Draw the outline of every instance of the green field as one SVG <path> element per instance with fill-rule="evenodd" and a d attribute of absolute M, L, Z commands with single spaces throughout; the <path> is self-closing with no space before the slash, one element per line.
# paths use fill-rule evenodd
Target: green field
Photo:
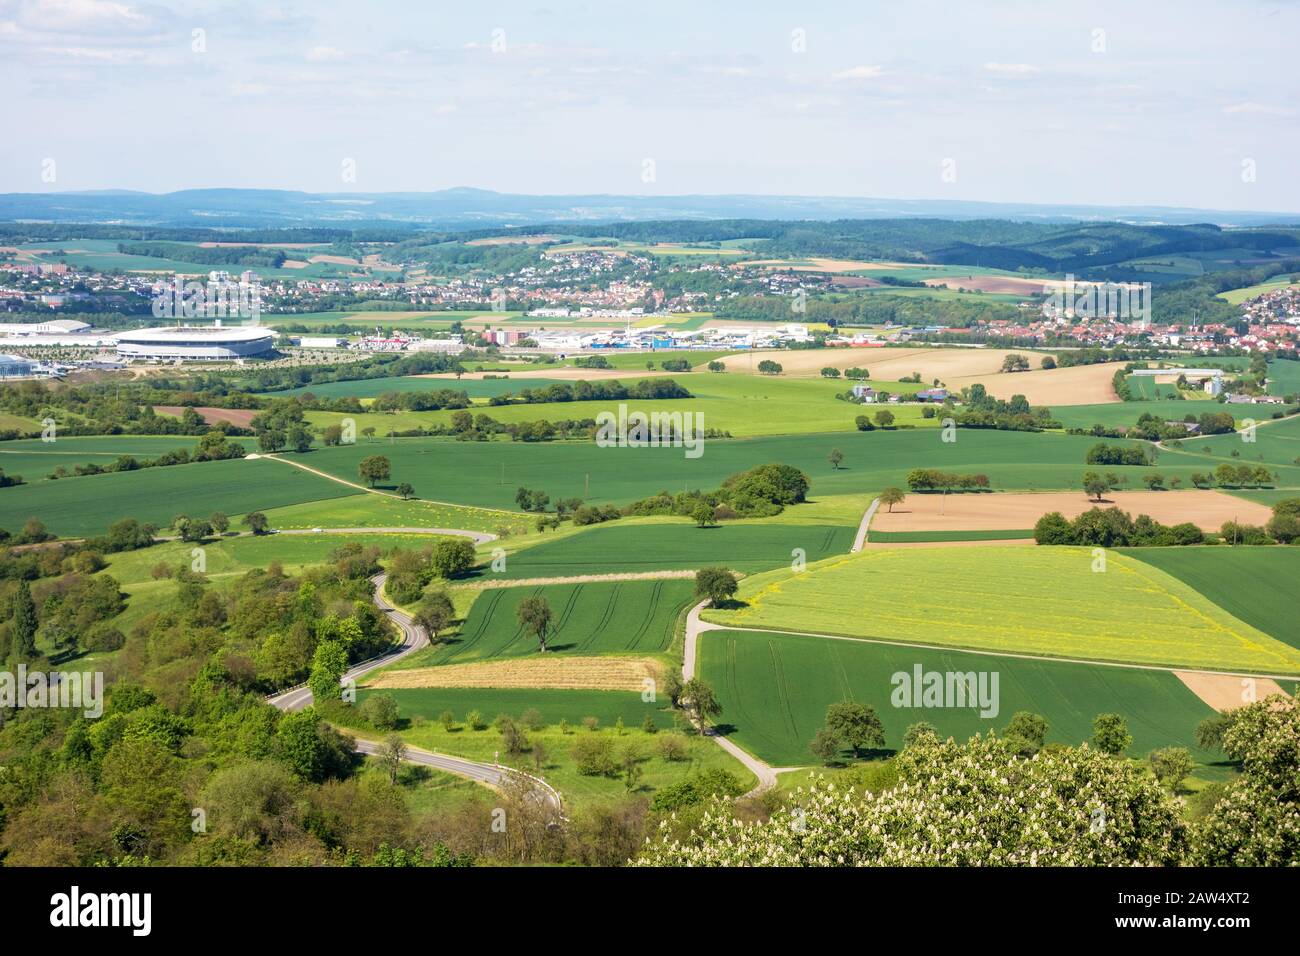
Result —
<path fill-rule="evenodd" d="M 794 548 L 803 548 L 808 562 L 849 551 L 857 527 L 814 524 L 763 524 L 746 521 L 725 522 L 714 528 L 700 529 L 686 519 L 651 524 L 615 522 L 599 525 L 512 553 L 508 558 L 506 577 L 521 578 L 661 570 L 692 569 L 723 564 L 735 570 L 749 573 L 790 565 Z"/>
<path fill-rule="evenodd" d="M 1212 467 L 1220 463 L 1241 464 L 1266 464 L 1282 472 L 1284 485 L 1296 485 L 1294 470 L 1286 468 L 1300 463 L 1300 416 L 1293 416 L 1280 420 L 1269 419 L 1274 407 L 1266 406 L 1243 406 L 1233 410 L 1240 420 L 1253 417 L 1257 423 L 1253 441 L 1247 441 L 1245 433 L 1232 433 L 1186 439 L 1166 446 L 1173 454 L 1162 457 L 1160 464 L 1163 466 L 1197 458 L 1203 467 Z"/>
<path fill-rule="evenodd" d="M 241 536 L 207 540 L 202 545 L 205 574 L 214 579 L 238 575 L 279 562 L 289 574 L 296 569 L 328 562 L 333 551 L 344 545 L 378 546 L 384 553 L 394 548 L 415 549 L 429 546 L 442 539 L 437 535 L 415 534 L 323 534 Z M 190 566 L 195 544 L 171 540 L 148 548 L 108 556 L 106 572 L 126 587 L 153 582 L 151 571 L 159 563 Z"/>
<path fill-rule="evenodd" d="M 1198 416 L 1206 412 L 1235 411 L 1229 406 L 1225 406 L 1215 401 L 1181 400 L 1163 400 L 1146 402 L 1123 402 L 1070 406 L 1057 406 L 1052 408 L 1052 417 L 1060 422 L 1064 428 L 1089 428 L 1099 424 L 1109 428 L 1125 428 L 1135 426 L 1142 414 L 1154 414 L 1170 421 L 1182 420 L 1188 414 Z"/>
<path fill-rule="evenodd" d="M 798 466 L 811 476 L 813 496 L 865 494 L 894 484 L 905 488 L 907 471 L 915 467 L 932 467 L 965 473 L 986 473 L 996 489 L 1055 490 L 1077 487 L 1085 466 L 1086 452 L 1097 440 L 1088 436 L 962 429 L 955 443 L 942 443 L 937 428 L 862 433 L 852 429 L 828 434 L 706 441 L 700 458 L 687 459 L 682 448 L 600 448 L 593 442 L 515 443 L 507 442 L 476 443 L 423 439 L 401 439 L 316 450 L 305 456 L 289 456 L 350 481 L 357 481 L 357 463 L 369 454 L 384 454 L 392 461 L 392 482 L 410 481 L 419 495 L 460 504 L 513 510 L 518 486 L 544 490 L 553 501 L 563 497 L 581 497 L 592 502 L 624 504 L 660 492 L 715 488 L 729 475 L 768 461 Z M 1185 465 L 1166 454 L 1159 465 L 1166 478 L 1204 470 L 1204 460 L 1188 459 Z M 1131 466 L 1113 468 L 1138 486 L 1144 469 Z M 845 453 L 843 467 L 833 471 L 826 458 L 834 447 Z M 1284 476 L 1300 484 L 1300 468 L 1284 469 Z"/>
<path fill-rule="evenodd" d="M 1093 572 L 1093 552 L 1086 548 L 981 546 L 949 549 L 871 550 L 810 565 L 804 573 L 770 571 L 742 581 L 737 598 L 744 603 L 739 609 L 705 611 L 705 619 L 732 627 L 764 628 L 1035 655 L 1289 675 L 1300 674 L 1300 651 L 1230 615 L 1186 584 L 1144 562 L 1111 551 L 1104 574 Z"/>
<path fill-rule="evenodd" d="M 466 392 L 471 399 L 490 397 L 529 388 L 543 388 L 553 384 L 555 380 L 525 377 L 528 369 L 521 369 L 519 373 L 511 373 L 511 377 L 495 379 L 441 379 L 416 376 L 399 376 L 324 383 L 264 394 L 265 397 L 280 398 L 310 393 L 321 399 L 353 396 L 362 399 L 374 398 L 385 393 L 432 392 L 446 389 Z"/>
<path fill-rule="evenodd" d="M 535 638 L 525 633 L 516 615 L 520 603 L 527 597 L 542 596 L 552 609 L 553 621 L 547 642 L 549 651 L 584 655 L 611 654 L 658 654 L 666 651 L 671 643 L 678 614 L 692 602 L 693 581 L 668 578 L 664 580 L 601 582 L 509 588 L 488 588 L 479 593 L 455 639 L 420 658 L 420 666 L 464 663 L 508 657 L 535 656 L 538 652 Z"/>
<path fill-rule="evenodd" d="M 536 708 L 549 725 L 565 720 L 577 728 L 584 717 L 593 716 L 604 726 L 611 726 L 621 717 L 628 728 L 640 727 L 647 713 L 652 714 L 658 727 L 668 729 L 674 724 L 666 701 L 644 703 L 639 692 L 530 689 L 440 688 L 385 688 L 381 690 L 368 690 L 358 689 L 358 705 L 370 693 L 381 693 L 392 696 L 398 703 L 400 715 L 408 719 L 419 717 L 434 722 L 444 710 L 450 710 L 461 720 L 469 710 L 478 709 L 489 722 L 499 713 L 517 716 L 529 708 Z M 493 732 L 489 743 L 499 744 L 499 737 Z"/>
<path fill-rule="evenodd" d="M 1179 579 L 1237 618 L 1294 647 L 1300 648 L 1300 621 L 1296 614 L 1295 587 L 1300 578 L 1300 547 L 1217 547 L 1154 548 L 1126 549 L 1124 553 Z"/>
<path fill-rule="evenodd" d="M 400 732 L 411 745 L 486 762 L 498 761 L 534 772 L 531 752 L 513 758 L 502 750 L 500 733 L 490 727 L 475 732 L 461 724 L 449 733 L 437 721 L 442 712 L 449 709 L 460 722 L 469 710 L 478 710 L 489 724 L 499 713 L 518 717 L 530 708 L 539 711 L 547 727 L 526 733 L 530 742 L 540 742 L 548 754 L 541 772 L 547 782 L 559 790 L 568 809 L 592 802 L 608 803 L 628 797 L 624 782 L 619 776 L 583 776 L 577 772 L 572 754 L 575 743 L 593 733 L 581 724 L 585 717 L 597 717 L 601 728 L 595 732 L 611 740 L 616 757 L 634 753 L 642 774 L 634 795 L 645 797 L 668 784 L 680 782 L 707 769 L 724 769 L 733 774 L 746 790 L 756 783 L 754 776 L 712 741 L 696 736 L 685 737 L 686 760 L 670 762 L 657 755 L 655 746 L 660 735 L 640 731 L 645 716 L 650 713 L 661 733 L 673 726 L 672 715 L 661 698 L 657 703 L 643 703 L 638 693 L 550 690 L 389 689 L 357 692 L 362 702 L 370 692 L 391 695 L 397 703 L 400 715 L 413 724 Z M 363 736 L 378 737 L 371 727 L 361 730 Z M 556 725 L 567 720 L 570 730 L 565 734 Z M 615 727 L 621 717 L 623 732 Z"/>
<path fill-rule="evenodd" d="M 1162 407 L 1170 396 L 1182 394 L 1180 390 L 1175 383 L 1158 383 L 1155 376 L 1144 375 L 1127 375 L 1126 381 L 1134 401 L 1149 402 L 1162 402 Z M 1166 404 L 1175 404 L 1177 400 L 1173 399 Z"/>
<path fill-rule="evenodd" d="M 724 709 L 718 721 L 738 744 L 775 766 L 795 766 L 816 763 L 807 746 L 824 721 L 827 705 L 849 698 L 873 706 L 884 726 L 887 748 L 899 749 L 906 727 L 923 720 L 933 724 L 941 734 L 963 740 L 974 734 L 1001 731 L 1016 711 L 1025 710 L 1043 715 L 1049 723 L 1048 740 L 1074 745 L 1090 738 L 1095 715 L 1112 711 L 1126 716 L 1134 740 L 1128 754 L 1139 757 L 1158 747 L 1178 745 L 1189 747 L 1199 763 L 1211 763 L 1216 756 L 1195 748 L 1193 734 L 1196 724 L 1214 713 L 1169 671 L 1037 660 L 812 637 L 726 630 L 709 632 L 700 639 L 700 674 L 714 686 Z M 901 672 L 911 678 L 917 665 L 926 671 L 998 674 L 997 716 L 982 717 L 979 709 L 948 707 L 894 707 L 892 701 L 893 675 Z"/>
<path fill-rule="evenodd" d="M 0 527 L 16 532 L 30 517 L 38 517 L 50 531 L 61 536 L 79 536 L 103 533 L 114 522 L 127 516 L 166 527 L 178 513 L 204 517 L 218 511 L 231 515 L 317 499 L 336 498 L 355 491 L 333 481 L 272 461 L 235 459 L 72 478 L 0 489 Z"/>
<path fill-rule="evenodd" d="M 876 410 L 836 399 L 835 395 L 848 389 L 848 384 L 819 379 L 799 379 L 739 374 L 694 373 L 675 373 L 674 380 L 692 394 L 690 399 L 585 401 L 509 405 L 480 409 L 499 422 L 514 423 L 547 419 L 595 419 L 602 411 L 617 414 L 621 403 L 630 411 L 677 413 L 702 416 L 703 428 L 722 430 L 739 437 L 811 433 L 838 429 L 853 430 L 857 415 L 874 416 Z M 449 424 L 454 411 L 359 414 L 312 412 L 306 416 L 315 427 L 338 423 L 344 416 L 355 419 L 358 429 L 373 425 L 381 436 L 388 431 Z M 923 419 L 920 404 L 889 406 L 898 423 L 927 428 L 938 427 L 938 419 Z M 916 392 L 922 385 L 901 383 L 883 383 L 893 394 Z M 460 387 L 452 381 L 425 380 L 438 383 L 436 387 Z M 634 375 L 622 383 L 629 386 L 636 380 Z"/>
<path fill-rule="evenodd" d="M 1251 286 L 1220 293 L 1218 297 L 1234 305 L 1240 305 L 1248 299 L 1272 291 L 1294 285 L 1293 277 L 1284 277 Z"/>
<path fill-rule="evenodd" d="M 183 259 L 154 257 L 118 252 L 118 240 L 65 239 L 56 241 L 24 244 L 21 248 L 27 251 L 44 250 L 64 253 L 40 255 L 38 260 L 44 263 L 65 262 L 71 267 L 104 271 L 173 272 L 188 275 L 205 275 L 214 270 L 223 270 L 235 274 L 250 270 L 263 278 L 296 279 L 342 277 L 361 271 L 362 267 L 328 263 L 315 263 L 296 269 L 253 265 L 249 266 L 194 263 Z M 321 250 L 299 249 L 285 249 L 289 259 L 319 254 Z"/>
<path fill-rule="evenodd" d="M 394 496 L 363 493 L 337 485 L 346 494 L 342 496 L 263 510 L 271 527 L 277 529 L 348 528 L 399 528 L 408 527 L 449 528 L 498 533 L 503 527 L 515 534 L 523 534 L 533 528 L 533 520 L 523 514 L 444 504 L 416 499 L 404 501 Z"/>
<path fill-rule="evenodd" d="M 61 437 L 53 442 L 31 439 L 0 442 L 0 466 L 6 474 L 23 476 L 28 483 L 43 479 L 61 465 L 71 471 L 76 465 L 92 463 L 107 467 L 119 456 L 128 455 L 141 459 L 151 458 L 176 449 L 194 450 L 199 439 L 194 436 L 140 436 L 121 435 L 86 437 Z M 253 449 L 253 439 L 243 439 L 246 448 Z"/>

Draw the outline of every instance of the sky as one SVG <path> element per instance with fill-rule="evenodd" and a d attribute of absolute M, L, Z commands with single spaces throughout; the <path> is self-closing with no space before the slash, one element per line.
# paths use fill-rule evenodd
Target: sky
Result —
<path fill-rule="evenodd" d="M 0 73 L 6 90 L 0 192 L 238 187 L 334 192 L 428 191 L 463 186 L 530 194 L 753 194 L 1147 205 L 1300 212 L 1300 0 L 1112 0 L 1012 2 L 777 2 L 716 0 L 471 2 L 364 0 L 299 2 L 137 3 L 132 0 L 0 0 Z"/>

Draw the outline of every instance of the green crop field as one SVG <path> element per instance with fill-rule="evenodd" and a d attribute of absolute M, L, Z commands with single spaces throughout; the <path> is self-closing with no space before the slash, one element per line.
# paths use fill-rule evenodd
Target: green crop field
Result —
<path fill-rule="evenodd" d="M 534 689 L 445 688 L 385 688 L 381 690 L 358 689 L 358 704 L 370 693 L 380 693 L 391 696 L 398 702 L 400 715 L 408 719 L 420 717 L 434 722 L 444 710 L 451 710 L 460 721 L 469 710 L 479 710 L 489 722 L 501 713 L 517 716 L 529 709 L 537 709 L 547 724 L 558 724 L 562 719 L 579 728 L 584 717 L 593 716 L 604 726 L 611 726 L 621 717 L 628 728 L 640 727 L 647 713 L 652 715 L 660 729 L 672 728 L 672 714 L 666 707 L 667 701 L 644 703 L 639 692 Z M 499 747 L 499 737 L 493 732 L 489 742 Z"/>
<path fill-rule="evenodd" d="M 72 470 L 76 465 L 94 463 L 106 467 L 122 454 L 142 459 L 151 458 L 176 449 L 194 450 L 199 440 L 193 436 L 120 436 L 73 437 L 59 438 L 53 442 L 31 439 L 0 442 L 0 466 L 6 474 L 23 476 L 28 483 L 40 480 L 60 466 Z M 253 439 L 243 439 L 246 448 L 253 450 Z"/>
<path fill-rule="evenodd" d="M 753 572 L 791 565 L 795 548 L 803 548 L 808 562 L 850 551 L 856 528 L 852 526 L 780 524 L 763 524 L 746 521 L 726 522 L 717 527 L 701 529 L 684 519 L 669 523 L 637 524 L 611 523 L 595 526 L 553 541 L 544 541 L 508 556 L 506 577 L 520 578 L 660 570 L 693 569 L 721 564 L 743 572 Z"/>
<path fill-rule="evenodd" d="M 1035 655 L 1277 674 L 1300 674 L 1300 651 L 1233 617 L 1185 583 L 1143 562 L 1111 551 L 1104 573 L 1093 572 L 1093 552 L 1085 548 L 980 546 L 948 549 L 871 550 L 810 565 L 805 572 L 770 571 L 742 581 L 737 598 L 745 604 L 737 610 L 706 610 L 704 618 L 723 625 L 830 634 Z"/>
<path fill-rule="evenodd" d="M 264 393 L 265 397 L 278 398 L 311 393 L 321 399 L 353 396 L 362 399 L 370 399 L 386 393 L 431 392 L 443 390 L 465 391 L 471 399 L 490 397 L 529 388 L 543 388 L 553 384 L 554 380 L 522 377 L 493 379 L 445 379 L 416 376 L 399 376 L 324 383 L 268 393 Z"/>
<path fill-rule="evenodd" d="M 1127 375 L 1126 380 L 1134 401 L 1153 402 L 1159 401 L 1162 407 L 1166 404 L 1173 404 L 1178 400 L 1166 401 L 1172 395 L 1181 394 L 1175 383 L 1158 383 L 1155 376 L 1143 375 Z"/>
<path fill-rule="evenodd" d="M 403 528 L 408 527 L 449 528 L 498 533 L 503 528 L 509 528 L 512 534 L 524 533 L 532 528 L 534 520 L 522 514 L 443 504 L 415 499 L 405 501 L 393 496 L 356 492 L 339 485 L 343 496 L 306 502 L 263 510 L 271 526 L 276 529 L 349 528 Z"/>
<path fill-rule="evenodd" d="M 552 609 L 553 620 L 547 643 L 549 651 L 586 655 L 605 654 L 658 654 L 667 650 L 672 641 L 675 624 L 680 612 L 692 602 L 693 581 L 670 579 L 664 580 L 601 582 L 509 588 L 487 588 L 477 596 L 456 638 L 421 659 L 421 666 L 470 662 L 507 657 L 534 656 L 539 652 L 535 638 L 525 633 L 516 615 L 520 603 L 527 597 L 542 596 Z"/>
<path fill-rule="evenodd" d="M 220 511 L 232 515 L 310 500 L 335 498 L 355 491 L 325 478 L 271 461 L 236 459 L 64 479 L 0 489 L 0 526 L 15 532 L 31 517 L 39 518 L 51 532 L 63 536 L 102 534 L 112 523 L 126 516 L 165 527 L 179 513 L 204 516 Z"/>
<path fill-rule="evenodd" d="M 1174 453 L 1161 459 L 1161 466 L 1180 462 L 1192 456 L 1198 456 L 1202 467 L 1212 467 L 1220 463 L 1241 464 L 1266 464 L 1270 466 L 1293 466 L 1300 462 L 1300 415 L 1276 421 L 1269 418 L 1273 407 L 1265 405 L 1252 408 L 1248 406 L 1235 411 L 1239 418 L 1250 418 L 1254 413 L 1257 424 L 1252 442 L 1245 433 L 1232 433 L 1187 439 L 1167 446 Z M 1297 485 L 1293 469 L 1279 468 L 1285 480 L 1281 484 Z"/>
<path fill-rule="evenodd" d="M 1300 578 L 1300 547 L 1207 547 L 1125 549 L 1125 553 L 1183 581 L 1205 597 L 1239 619 L 1292 646 L 1300 648 L 1300 621 L 1296 614 L 1295 587 Z"/>
<path fill-rule="evenodd" d="M 475 443 L 424 439 L 401 439 L 320 449 L 303 456 L 285 455 L 350 481 L 357 481 L 357 463 L 367 455 L 382 454 L 392 460 L 392 483 L 410 481 L 419 495 L 460 504 L 513 510 L 519 486 L 544 490 L 551 498 L 580 497 L 593 502 L 624 504 L 660 492 L 715 488 L 727 476 L 762 463 L 777 462 L 799 467 L 811 476 L 813 497 L 869 493 L 891 485 L 905 487 L 907 471 L 918 466 L 989 475 L 993 488 L 1012 490 L 1055 490 L 1078 487 L 1087 451 L 1098 439 L 1084 436 L 968 429 L 958 430 L 956 442 L 943 443 L 936 428 L 862 433 L 852 429 L 827 434 L 705 441 L 700 458 L 686 458 L 682 448 L 602 448 L 591 442 L 514 443 L 508 442 Z M 1178 474 L 1184 479 L 1205 468 L 1205 460 L 1186 458 L 1186 465 L 1165 454 L 1159 466 L 1166 479 Z M 1138 487 L 1145 468 L 1130 466 L 1110 469 L 1127 476 Z M 846 455 L 841 469 L 833 470 L 826 460 L 833 447 Z M 1300 484 L 1300 468 L 1284 469 L 1284 476 Z"/>
<path fill-rule="evenodd" d="M 1108 428 L 1133 427 L 1143 414 L 1153 414 L 1170 421 L 1181 420 L 1189 414 L 1198 416 L 1206 412 L 1236 411 L 1229 406 L 1225 406 L 1215 401 L 1179 400 L 1162 400 L 1146 402 L 1119 402 L 1072 406 L 1055 406 L 1051 408 L 1053 418 L 1061 422 L 1064 428 L 1090 428 L 1097 423 Z"/>
<path fill-rule="evenodd" d="M 694 396 L 688 399 L 591 401 L 508 405 L 480 409 L 496 420 L 511 423 L 549 419 L 593 419 L 603 412 L 618 414 L 620 403 L 630 411 L 677 413 L 702 416 L 703 428 L 722 430 L 738 437 L 824 432 L 838 428 L 851 430 L 858 415 L 874 416 L 877 410 L 835 399 L 836 394 L 848 390 L 848 383 L 816 379 L 791 379 L 742 374 L 696 373 L 676 373 L 673 378 Z M 351 414 L 313 411 L 306 417 L 317 427 L 339 422 L 344 416 L 355 419 L 358 429 L 373 425 L 381 436 L 390 429 L 402 430 L 449 423 L 454 411 L 406 412 L 395 414 Z M 929 428 L 938 426 L 938 419 L 924 419 L 920 404 L 889 406 L 898 424 Z M 883 383 L 894 394 L 914 393 L 921 385 L 901 383 Z M 436 386 L 458 388 L 451 379 Z M 637 379 L 632 375 L 622 383 L 629 386 Z"/>
<path fill-rule="evenodd" d="M 791 635 L 726 630 L 704 633 L 700 646 L 701 675 L 713 685 L 724 709 L 718 721 L 738 744 L 777 767 L 816 763 L 807 745 L 824 722 L 827 705 L 849 698 L 872 706 L 883 723 L 887 748 L 898 749 L 907 726 L 922 720 L 933 724 L 941 734 L 963 740 L 974 734 L 1001 731 L 1017 710 L 1042 714 L 1049 723 L 1048 740 L 1075 745 L 1090 738 L 1095 715 L 1114 711 L 1125 716 L 1134 739 L 1128 753 L 1138 757 L 1159 746 L 1186 745 L 1201 764 L 1213 762 L 1216 756 L 1196 749 L 1192 735 L 1197 724 L 1214 713 L 1169 671 L 1038 660 Z M 923 672 L 997 674 L 996 715 L 987 717 L 969 707 L 894 707 L 894 674 L 905 674 L 909 687 L 917 665 Z"/>
<path fill-rule="evenodd" d="M 1249 299 L 1268 292 L 1289 287 L 1295 284 L 1292 277 L 1283 277 L 1248 287 L 1230 290 L 1226 292 L 1220 293 L 1218 297 L 1234 305 L 1239 305 Z"/>

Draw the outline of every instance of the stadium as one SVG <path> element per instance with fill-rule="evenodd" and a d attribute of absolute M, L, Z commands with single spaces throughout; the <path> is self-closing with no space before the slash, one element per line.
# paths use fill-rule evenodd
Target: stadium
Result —
<path fill-rule="evenodd" d="M 273 350 L 274 330 L 257 327 L 180 326 L 154 328 L 120 333 L 115 337 L 118 355 L 123 358 L 163 360 L 203 361 L 237 359 L 261 355 Z"/>

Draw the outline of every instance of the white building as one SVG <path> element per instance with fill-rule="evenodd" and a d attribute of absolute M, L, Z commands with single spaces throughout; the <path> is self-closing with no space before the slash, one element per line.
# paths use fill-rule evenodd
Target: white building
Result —
<path fill-rule="evenodd" d="M 454 355 L 459 354 L 464 351 L 466 347 L 463 341 L 458 338 L 423 338 L 412 341 L 409 346 L 409 350 L 423 352 L 437 352 Z"/>
<path fill-rule="evenodd" d="M 316 348 L 329 349 L 346 347 L 348 341 L 344 338 L 338 337 L 304 336 L 295 340 L 300 347 L 307 348 Z"/>
<path fill-rule="evenodd" d="M 6 323 L 0 324 L 0 334 L 17 335 L 63 334 L 74 334 L 84 332 L 92 328 L 89 324 L 80 321 L 67 319 L 55 319 L 36 323 Z"/>
<path fill-rule="evenodd" d="M 265 354 L 273 349 L 275 332 L 267 327 L 175 326 L 155 328 L 119 333 L 115 337 L 118 355 L 125 359 L 179 360 L 197 361 L 228 360 Z"/>
<path fill-rule="evenodd" d="M 11 378 L 23 378 L 30 377 L 33 373 L 33 366 L 30 361 L 19 356 L 4 354 L 0 354 L 0 379 Z"/>

